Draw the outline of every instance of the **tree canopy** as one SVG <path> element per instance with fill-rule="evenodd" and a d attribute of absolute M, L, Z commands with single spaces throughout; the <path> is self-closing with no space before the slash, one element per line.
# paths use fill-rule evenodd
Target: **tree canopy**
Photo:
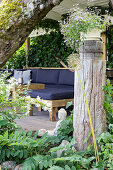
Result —
<path fill-rule="evenodd" d="M 28 36 L 34 28 L 46 15 L 51 9 L 62 1 L 63 0 L 13 0 L 15 1 L 9 0 L 2 0 L 2 1 L 0 4 L 0 66 L 3 66 L 13 53 L 23 44 Z"/>
<path fill-rule="evenodd" d="M 37 24 L 42 20 L 51 9 L 62 1 L 64 0 L 12 0 L 2 0 L 2 1 L 0 4 L 0 66 L 2 67 L 6 62 L 12 55 L 25 41 L 28 36 L 32 31 Z M 113 9 L 113 0 L 109 0 L 111 6 Z"/>

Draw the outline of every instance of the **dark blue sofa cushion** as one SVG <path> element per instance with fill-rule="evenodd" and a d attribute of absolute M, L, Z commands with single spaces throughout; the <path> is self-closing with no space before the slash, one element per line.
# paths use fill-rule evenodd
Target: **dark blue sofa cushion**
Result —
<path fill-rule="evenodd" d="M 58 84 L 58 82 L 60 70 L 56 69 L 40 69 L 39 68 L 37 77 L 36 81 L 37 83 L 52 84 Z"/>
<path fill-rule="evenodd" d="M 31 83 L 37 83 L 37 78 L 39 69 L 30 69 L 31 71 Z"/>
<path fill-rule="evenodd" d="M 45 89 L 34 90 L 28 91 L 29 95 L 33 98 L 36 98 L 38 95 L 41 99 L 50 100 L 54 100 L 67 99 L 74 98 L 74 88 L 73 86 L 57 85 L 47 85 L 46 84 Z"/>
<path fill-rule="evenodd" d="M 59 84 L 72 85 L 74 85 L 74 72 L 73 72 L 69 70 L 60 70 L 59 80 Z"/>

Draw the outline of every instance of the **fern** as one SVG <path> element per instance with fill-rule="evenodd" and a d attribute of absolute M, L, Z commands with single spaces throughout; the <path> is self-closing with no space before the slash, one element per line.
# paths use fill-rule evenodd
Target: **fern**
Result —
<path fill-rule="evenodd" d="M 52 167 L 47 170 L 65 170 L 65 169 L 59 166 L 52 166 Z"/>
<path fill-rule="evenodd" d="M 53 158 L 49 155 L 44 156 L 42 155 L 38 155 L 31 157 L 25 160 L 24 164 L 23 162 L 23 166 L 22 170 L 27 170 L 29 168 L 33 169 L 33 170 L 37 168 L 41 170 L 43 169 L 47 169 L 47 167 L 51 167 L 55 162 L 55 161 L 51 159 Z"/>

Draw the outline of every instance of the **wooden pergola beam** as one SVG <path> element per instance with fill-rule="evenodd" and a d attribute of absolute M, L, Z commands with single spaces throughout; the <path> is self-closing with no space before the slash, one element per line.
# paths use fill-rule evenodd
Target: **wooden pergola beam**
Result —
<path fill-rule="evenodd" d="M 106 40 L 107 42 L 106 36 L 106 32 L 104 32 L 100 35 L 102 36 L 103 48 L 103 52 L 102 59 L 105 60 L 107 59 L 106 46 Z"/>
<path fill-rule="evenodd" d="M 26 69 L 28 66 L 28 54 L 30 47 L 30 38 L 29 36 L 26 40 Z"/>

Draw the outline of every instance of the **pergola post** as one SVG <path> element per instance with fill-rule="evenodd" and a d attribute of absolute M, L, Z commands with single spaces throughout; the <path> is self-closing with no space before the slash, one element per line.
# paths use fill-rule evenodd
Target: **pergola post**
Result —
<path fill-rule="evenodd" d="M 96 136 L 102 133 L 106 128 L 106 117 L 105 112 L 103 106 L 104 100 L 103 85 L 105 85 L 106 77 L 106 61 L 102 60 L 103 46 L 102 42 L 100 41 L 92 40 L 88 40 L 83 42 L 85 43 L 81 46 L 79 51 L 80 53 L 81 66 L 78 72 L 80 76 L 86 95 L 91 115 L 94 131 L 96 128 Z M 74 95 L 74 115 L 73 119 L 74 133 L 75 141 L 77 142 L 76 147 L 77 150 L 82 150 L 86 149 L 87 146 L 92 143 L 92 136 L 90 136 L 87 143 L 83 144 L 84 140 L 89 137 L 88 136 L 91 131 L 90 125 L 87 108 L 86 105 L 85 100 L 78 76 L 76 70 L 75 71 L 75 77 L 74 90 L 75 94 Z"/>
<path fill-rule="evenodd" d="M 100 35 L 102 36 L 103 48 L 103 52 L 102 59 L 105 60 L 106 60 L 107 56 L 106 55 L 106 33 L 104 32 Z"/>
<path fill-rule="evenodd" d="M 26 69 L 28 66 L 28 54 L 30 47 L 30 38 L 29 36 L 26 40 Z"/>

